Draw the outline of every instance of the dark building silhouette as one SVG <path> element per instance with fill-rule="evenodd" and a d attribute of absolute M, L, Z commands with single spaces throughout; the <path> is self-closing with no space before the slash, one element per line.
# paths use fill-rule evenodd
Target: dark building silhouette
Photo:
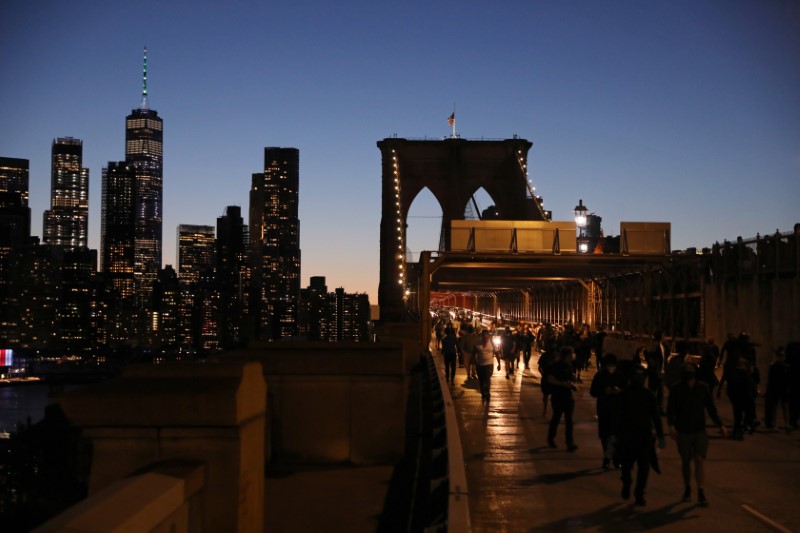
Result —
<path fill-rule="evenodd" d="M 142 101 L 140 107 L 134 110 L 126 117 L 125 140 L 125 162 L 134 174 L 134 206 L 135 228 L 134 253 L 134 270 L 138 303 L 144 308 L 151 304 L 152 285 L 155 281 L 162 262 L 163 173 L 163 121 L 155 110 L 148 108 L 147 77 L 147 52 L 145 48 L 144 60 Z"/>
<path fill-rule="evenodd" d="M 0 192 L 9 193 L 14 193 L 19 194 L 23 205 L 28 206 L 29 190 L 29 160 L 25 159 L 6 157 L 0 157 Z"/>
<path fill-rule="evenodd" d="M 317 340 L 333 342 L 344 341 L 369 341 L 370 304 L 367 294 L 345 293 L 344 288 L 338 288 L 333 292 L 328 292 L 324 277 L 311 277 L 309 286 L 301 290 L 300 317 L 299 325 L 301 334 L 311 340 Z"/>
<path fill-rule="evenodd" d="M 330 317 L 327 308 L 328 292 L 325 277 L 319 276 L 312 276 L 310 280 L 309 286 L 301 290 L 299 318 L 299 334 L 311 340 L 322 340 L 328 338 L 330 327 Z"/>
<path fill-rule="evenodd" d="M 29 160 L 6 157 L 0 157 L 0 255 L 8 248 L 18 247 L 27 243 L 30 236 L 30 209 L 28 205 L 29 189 Z"/>
<path fill-rule="evenodd" d="M 88 241 L 88 209 L 89 187 L 89 170 L 82 167 L 82 141 L 69 137 L 55 139 L 52 144 L 51 183 L 51 198 L 50 209 L 44 212 L 43 229 L 43 242 L 70 250 L 86 248 Z"/>
<path fill-rule="evenodd" d="M 15 270 L 11 281 L 18 305 L 19 311 L 18 339 L 19 347 L 32 350 L 63 350 L 59 329 L 60 323 L 59 309 L 63 293 L 62 274 L 62 267 L 64 256 L 64 247 L 36 243 L 28 247 L 20 254 L 18 266 Z"/>
<path fill-rule="evenodd" d="M 226 349 L 244 346 L 250 338 L 252 329 L 249 325 L 249 287 L 251 276 L 251 270 L 247 260 L 249 248 L 247 227 L 244 223 L 239 206 L 227 206 L 223 215 L 217 219 L 216 258 L 216 277 L 220 292 L 220 307 L 221 311 L 220 330 L 220 343 L 222 348 Z"/>
<path fill-rule="evenodd" d="M 257 339 L 277 339 L 296 335 L 300 287 L 301 258 L 299 240 L 298 198 L 299 194 L 299 150 L 295 148 L 266 147 L 265 152 L 264 172 L 252 174 L 252 185 L 250 193 L 249 221 L 253 285 L 251 310 L 254 315 Z"/>
<path fill-rule="evenodd" d="M 57 319 L 60 344 L 71 354 L 88 353 L 97 345 L 97 327 L 94 319 L 95 311 L 94 293 L 95 287 L 95 275 L 97 271 L 97 250 L 83 249 L 64 251 L 61 266 L 61 293 L 59 301 Z"/>
<path fill-rule="evenodd" d="M 135 233 L 134 174 L 131 168 L 124 162 L 109 162 L 102 175 L 101 212 L 101 254 L 100 269 L 118 292 L 121 299 L 131 299 L 134 295 L 134 262 Z"/>
<path fill-rule="evenodd" d="M 370 304 L 366 294 L 355 294 L 345 293 L 343 288 L 338 288 L 329 297 L 329 307 L 332 312 L 330 331 L 328 341 L 367 341 L 369 337 Z"/>
<path fill-rule="evenodd" d="M 222 309 L 220 305 L 220 288 L 214 276 L 213 270 L 206 270 L 201 275 L 199 280 L 192 284 L 194 300 L 193 308 L 194 314 L 193 318 L 195 327 L 194 340 L 196 348 L 202 353 L 212 352 L 221 349 L 220 336 L 220 324 L 222 317 Z"/>
<path fill-rule="evenodd" d="M 18 310 L 12 289 L 11 280 L 18 254 L 14 253 L 18 251 L 30 241 L 30 209 L 28 205 L 29 160 L 0 156 L 0 349 L 8 345 L 18 342 Z"/>
<path fill-rule="evenodd" d="M 181 331 L 181 312 L 180 299 L 181 293 L 178 275 L 170 264 L 159 270 L 153 293 L 153 311 L 156 324 L 150 346 L 158 347 L 163 351 L 177 353 L 182 342 Z"/>

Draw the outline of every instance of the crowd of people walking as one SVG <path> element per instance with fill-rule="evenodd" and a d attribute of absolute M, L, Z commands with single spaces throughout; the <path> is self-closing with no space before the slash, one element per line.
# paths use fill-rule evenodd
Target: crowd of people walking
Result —
<path fill-rule="evenodd" d="M 547 447 L 557 448 L 558 429 L 563 420 L 566 451 L 574 452 L 578 449 L 574 436 L 575 393 L 594 356 L 595 370 L 588 393 L 596 400 L 596 419 L 602 450 L 601 467 L 606 470 L 619 469 L 622 483 L 621 496 L 627 500 L 633 495 L 638 506 L 646 505 L 646 489 L 650 470 L 661 472 L 656 448 L 665 448 L 667 434 L 673 439 L 680 457 L 684 489 L 682 501 L 691 501 L 694 493 L 699 506 L 709 505 L 705 492 L 705 462 L 709 447 L 706 417 L 718 428 L 723 438 L 729 436 L 714 402 L 725 391 L 730 401 L 733 423 L 730 439 L 742 440 L 745 434 L 752 435 L 760 424 L 756 411 L 756 399 L 762 382 L 756 359 L 756 346 L 745 331 L 737 336 L 730 335 L 720 349 L 711 339 L 701 345 L 679 340 L 668 346 L 661 332 L 655 330 L 649 340 L 626 353 L 612 354 L 603 348 L 606 335 L 602 328 L 592 331 L 587 324 L 577 329 L 570 324 L 558 328 L 551 324 L 523 324 L 500 327 L 495 322 L 485 323 L 475 317 L 443 314 L 435 318 L 433 328 L 436 346 L 444 358 L 447 381 L 454 386 L 457 366 L 464 366 L 467 383 L 477 379 L 482 402 L 491 401 L 491 379 L 495 369 L 509 379 L 517 373 L 528 370 L 541 387 L 544 417 L 551 410 L 546 439 Z M 764 425 L 768 431 L 778 431 L 778 412 L 782 415 L 783 429 L 787 432 L 797 429 L 800 414 L 800 343 L 792 343 L 776 350 L 767 375 L 764 397 Z M 537 365 L 538 376 L 530 367 Z"/>

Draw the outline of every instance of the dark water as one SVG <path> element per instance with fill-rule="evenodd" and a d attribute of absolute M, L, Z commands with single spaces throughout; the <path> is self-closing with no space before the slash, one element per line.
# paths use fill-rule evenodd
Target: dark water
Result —
<path fill-rule="evenodd" d="M 31 423 L 37 422 L 43 418 L 45 407 L 54 399 L 48 397 L 49 387 L 44 384 L 0 387 L 0 431 L 15 431 L 18 422 L 26 423 L 29 416 Z"/>

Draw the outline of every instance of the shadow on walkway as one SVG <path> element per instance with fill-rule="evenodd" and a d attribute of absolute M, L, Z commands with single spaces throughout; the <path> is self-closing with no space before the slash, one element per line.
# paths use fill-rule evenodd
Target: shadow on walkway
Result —
<path fill-rule="evenodd" d="M 600 468 L 592 468 L 569 472 L 563 472 L 551 474 L 545 474 L 537 476 L 533 478 L 521 480 L 520 485 L 529 486 L 541 483 L 544 484 L 555 484 L 583 477 L 600 475 L 606 473 L 606 471 Z"/>
<path fill-rule="evenodd" d="M 594 531 L 611 533 L 644 531 L 687 520 L 685 526 L 689 531 L 691 527 L 690 521 L 698 517 L 689 513 L 697 508 L 693 505 L 675 502 L 656 509 L 646 510 L 627 503 L 612 504 L 590 512 L 579 514 L 542 524 L 535 525 L 528 531 L 543 532 L 559 532 L 593 528 Z"/>

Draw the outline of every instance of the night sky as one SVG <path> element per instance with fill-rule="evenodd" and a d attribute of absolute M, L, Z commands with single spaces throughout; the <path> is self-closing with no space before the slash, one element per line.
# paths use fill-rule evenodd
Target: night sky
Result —
<path fill-rule="evenodd" d="M 792 1 L 562 2 L 326 2 L 86 1 L 4 0 L 0 5 L 0 155 L 30 159 L 33 233 L 41 236 L 42 212 L 49 207 L 50 145 L 54 137 L 71 136 L 84 140 L 84 165 L 90 169 L 90 247 L 99 248 L 101 170 L 108 162 L 124 159 L 124 118 L 140 104 L 142 48 L 148 46 L 149 105 L 164 119 L 164 264 L 175 264 L 175 230 L 180 223 L 214 225 L 227 204 L 247 207 L 251 173 L 263 170 L 264 146 L 292 146 L 301 149 L 300 207 L 303 286 L 312 275 L 326 275 L 329 287 L 368 293 L 377 304 L 380 203 L 380 155 L 375 142 L 389 136 L 441 138 L 451 133 L 446 120 L 456 105 L 457 132 L 464 138 L 510 138 L 514 133 L 533 142 L 528 164 L 531 180 L 556 220 L 570 219 L 579 198 L 603 219 L 605 234 L 618 235 L 620 220 L 673 222 L 673 248 L 702 247 L 724 239 L 790 230 L 800 217 L 800 3 Z M 441 211 L 427 192 L 412 205 L 408 241 L 411 252 L 438 247 Z"/>

